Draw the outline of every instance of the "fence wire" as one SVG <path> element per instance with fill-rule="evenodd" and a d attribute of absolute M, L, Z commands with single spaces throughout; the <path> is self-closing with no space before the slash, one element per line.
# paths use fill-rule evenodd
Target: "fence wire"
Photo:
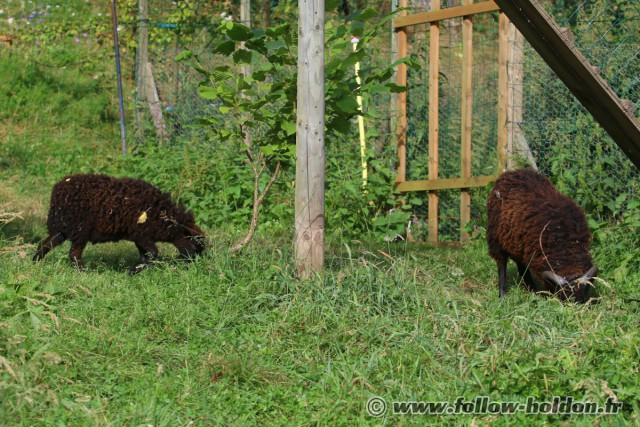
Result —
<path fill-rule="evenodd" d="M 524 77 L 519 80 L 510 79 L 512 91 L 522 99 L 521 105 L 511 105 L 514 131 L 508 145 L 512 167 L 534 166 L 554 181 L 562 191 L 575 199 L 589 214 L 598 219 L 614 220 L 625 211 L 626 203 L 638 197 L 639 172 L 613 141 L 600 127 L 527 42 L 510 41 L 510 70 L 520 66 Z M 638 114 L 640 99 L 640 6 L 636 1 L 547 1 L 542 3 L 564 33 L 568 33 L 576 45 L 620 97 Z M 472 169 L 472 176 L 497 174 L 498 74 L 498 12 L 474 15 Z M 462 58 L 461 17 L 440 22 L 439 91 L 439 178 L 460 177 L 461 105 L 460 82 Z M 427 25 L 417 25 L 409 31 L 408 50 L 421 64 L 421 69 L 409 71 L 408 79 L 407 180 L 428 179 L 428 105 L 429 31 Z M 459 235 L 459 193 L 455 191 L 439 191 L 439 240 L 457 240 Z M 472 225 L 484 225 L 486 189 L 472 190 Z M 414 210 L 418 221 L 425 222 L 427 218 L 427 194 L 417 193 L 423 203 Z M 411 5 L 411 13 L 428 11 L 431 1 L 416 2 Z M 462 5 L 460 1 L 442 2 L 442 8 Z M 426 231 L 417 237 L 426 237 Z"/>
<path fill-rule="evenodd" d="M 525 43 L 523 52 L 525 76 L 521 89 L 524 101 L 524 119 L 521 125 L 528 145 L 533 153 L 538 169 L 556 181 L 563 191 L 571 196 L 592 215 L 600 219 L 615 218 L 623 212 L 628 201 L 638 197 L 640 177 L 637 169 L 529 45 Z M 553 16 L 563 32 L 567 32 L 574 43 L 622 100 L 634 109 L 637 118 L 640 103 L 640 5 L 634 1 L 599 1 L 586 1 L 544 2 L 546 9 Z M 522 151 L 511 154 L 522 156 Z"/>

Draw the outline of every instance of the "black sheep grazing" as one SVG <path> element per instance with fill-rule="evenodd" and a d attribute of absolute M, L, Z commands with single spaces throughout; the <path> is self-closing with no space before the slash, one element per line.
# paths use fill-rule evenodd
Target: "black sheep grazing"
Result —
<path fill-rule="evenodd" d="M 129 274 L 135 274 L 142 270 L 150 260 L 159 254 L 155 242 L 168 242 L 173 244 L 182 255 L 189 257 L 204 251 L 204 232 L 195 224 L 194 215 L 183 207 L 175 205 L 168 194 L 142 180 L 127 178 L 118 179 L 104 175 L 86 174 L 79 174 L 65 177 L 53 186 L 47 224 L 49 235 L 39 246 L 33 260 L 40 260 L 52 249 L 67 240 L 72 242 L 69 255 L 71 260 L 79 269 L 83 269 L 82 252 L 88 242 L 95 243 L 118 241 L 123 239 L 133 241 L 140 252 L 140 261 L 128 270 Z"/>
<path fill-rule="evenodd" d="M 531 274 L 553 291 L 561 290 L 560 295 L 564 300 L 573 295 L 576 301 L 585 302 L 590 281 L 597 273 L 597 268 L 593 264 L 589 250 L 591 236 L 584 213 L 576 203 L 558 191 L 548 178 L 532 169 L 522 169 L 504 173 L 496 181 L 487 201 L 488 216 L 487 237 L 490 255 L 497 261 L 499 280 L 499 293 L 502 298 L 505 294 L 506 268 L 509 257 L 515 261 L 519 271 L 530 291 L 535 288 Z"/>

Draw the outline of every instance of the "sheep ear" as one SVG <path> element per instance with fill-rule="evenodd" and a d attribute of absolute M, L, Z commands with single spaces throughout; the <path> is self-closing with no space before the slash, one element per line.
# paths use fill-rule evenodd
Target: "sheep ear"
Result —
<path fill-rule="evenodd" d="M 564 288 L 569 288 L 570 286 L 566 279 L 561 276 L 557 275 L 551 271 L 546 271 L 542 273 L 542 278 L 546 281 L 554 284 L 557 286 Z"/>

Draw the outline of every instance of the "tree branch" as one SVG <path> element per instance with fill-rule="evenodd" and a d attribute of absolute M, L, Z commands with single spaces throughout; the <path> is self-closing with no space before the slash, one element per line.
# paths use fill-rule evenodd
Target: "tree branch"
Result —
<path fill-rule="evenodd" d="M 260 153 L 258 161 L 262 161 L 263 163 L 259 171 L 254 163 L 252 163 L 254 174 L 254 197 L 252 217 L 249 229 L 244 238 L 233 246 L 230 250 L 233 253 L 238 252 L 251 241 L 258 224 L 259 212 L 259 208 L 272 185 L 277 179 L 281 166 L 281 161 L 277 162 L 275 170 L 264 190 L 260 195 L 259 184 L 259 179 L 266 167 L 267 163 L 264 159 L 264 156 Z"/>

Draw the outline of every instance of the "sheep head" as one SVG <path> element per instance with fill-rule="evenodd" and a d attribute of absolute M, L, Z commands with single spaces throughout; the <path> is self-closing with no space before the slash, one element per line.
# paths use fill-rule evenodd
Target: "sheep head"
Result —
<path fill-rule="evenodd" d="M 569 281 L 563 277 L 551 271 L 545 271 L 542 273 L 542 277 L 545 283 L 560 291 L 559 294 L 562 299 L 568 299 L 572 298 L 577 302 L 582 303 L 586 302 L 589 288 L 592 284 L 592 279 L 598 275 L 598 267 L 594 265 L 583 275 L 576 279 Z"/>
<path fill-rule="evenodd" d="M 172 242 L 181 254 L 187 258 L 191 258 L 201 253 L 206 248 L 205 239 L 205 234 L 197 225 L 193 224 L 183 228 L 183 232 L 177 239 Z"/>

